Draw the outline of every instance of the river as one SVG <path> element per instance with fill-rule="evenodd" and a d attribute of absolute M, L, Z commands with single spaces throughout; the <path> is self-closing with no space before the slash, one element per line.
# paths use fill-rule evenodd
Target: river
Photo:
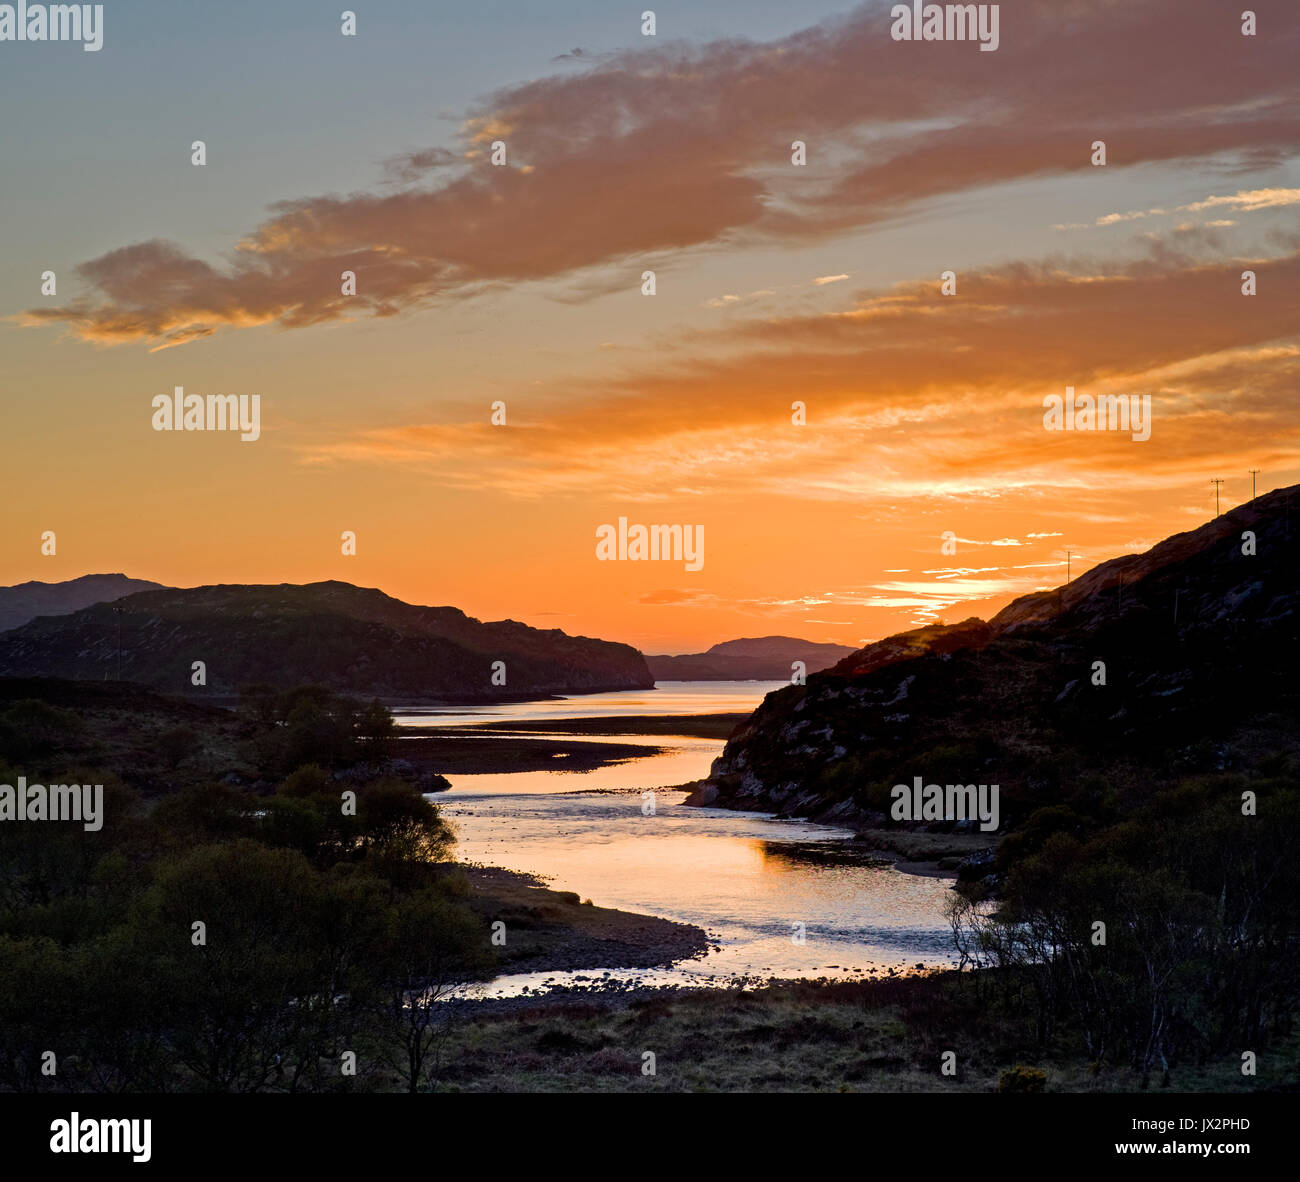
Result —
<path fill-rule="evenodd" d="M 690 985 L 718 984 L 738 978 L 849 978 L 875 971 L 953 964 L 950 931 L 943 913 L 948 881 L 911 875 L 886 867 L 810 862 L 797 856 L 799 844 L 850 836 L 846 830 L 757 814 L 684 806 L 685 792 L 657 790 L 704 777 L 724 743 L 697 737 L 612 735 L 595 738 L 666 750 L 586 772 L 543 771 L 450 775 L 451 790 L 433 797 L 457 829 L 459 859 L 539 874 L 554 888 L 574 891 L 596 904 L 693 923 L 710 933 L 711 952 L 671 968 L 520 974 L 498 978 L 486 991 L 489 996 L 597 980 Z M 548 720 L 747 712 L 783 682 L 663 682 L 653 691 L 625 691 L 542 701 L 431 711 L 394 710 L 399 725 L 434 728 L 509 720 L 536 722 L 535 734 L 546 735 Z M 655 790 L 653 816 L 643 812 L 644 792 Z"/>

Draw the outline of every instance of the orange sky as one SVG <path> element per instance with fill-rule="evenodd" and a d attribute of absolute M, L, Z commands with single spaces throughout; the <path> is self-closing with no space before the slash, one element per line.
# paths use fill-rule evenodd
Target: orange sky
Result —
<path fill-rule="evenodd" d="M 12 257 L 0 346 L 6 390 L 7 502 L 0 552 L 5 583 L 114 570 L 175 585 L 344 579 L 417 601 L 680 653 L 738 636 L 780 632 L 853 645 L 929 620 L 992 614 L 1012 596 L 1062 582 L 1067 549 L 1073 573 L 1209 519 L 1213 477 L 1225 477 L 1224 506 L 1281 484 L 1299 481 L 1300 150 L 1299 14 L 1292 4 L 1258 5 L 1260 34 L 1242 38 L 1237 16 L 1209 0 L 1123 4 L 1004 3 L 999 48 L 890 41 L 887 5 L 871 3 L 763 39 L 730 26 L 698 37 L 625 38 L 588 56 L 548 45 L 521 76 L 467 87 L 452 120 L 399 150 L 376 115 L 377 149 L 357 130 L 339 148 L 357 159 L 345 191 L 309 196 L 241 159 L 236 128 L 203 171 L 182 155 L 140 163 L 119 192 L 57 185 L 59 165 L 44 157 L 18 169 L 22 216 L 4 223 Z M 151 399 L 179 384 L 189 393 L 261 394 L 262 438 L 151 430 Z M 1044 430 L 1043 399 L 1070 385 L 1081 395 L 1151 395 L 1152 436 Z M 595 529 L 618 520 L 703 526 L 704 564 L 596 561 Z M 228 193 L 226 210 L 192 198 L 196 185 Z M 57 216 L 37 213 L 42 185 L 59 189 Z M 112 104 L 112 75 L 77 83 Z M 45 268 L 58 271 L 57 296 L 38 293 Z M 808 166 L 789 163 L 793 139 L 808 143 Z M 57 556 L 40 555 L 41 531 L 57 532 Z M 340 554 L 341 531 L 357 531 L 357 556 Z M 357 295 L 340 295 L 341 271 L 357 273 Z M 1109 146 L 1105 168 L 1089 161 L 1095 139 Z M 505 167 L 487 159 L 496 139 L 508 145 Z M 657 293 L 641 295 L 643 271 L 656 271 Z M 956 272 L 956 295 L 940 294 L 945 270 Z"/>

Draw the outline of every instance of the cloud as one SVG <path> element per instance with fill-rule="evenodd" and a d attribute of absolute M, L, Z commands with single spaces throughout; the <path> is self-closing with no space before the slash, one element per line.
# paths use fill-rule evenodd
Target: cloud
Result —
<path fill-rule="evenodd" d="M 989 541 L 983 541 L 958 537 L 953 540 L 964 544 L 981 546 L 988 545 L 997 547 L 1018 546 L 1025 545 L 1020 540 L 1012 538 L 1002 538 Z"/>
<path fill-rule="evenodd" d="M 1241 260 L 1198 261 L 1167 250 L 1103 270 L 1082 260 L 1015 264 L 964 273 L 961 299 L 942 297 L 931 280 L 860 293 L 828 313 L 737 321 L 725 329 L 696 332 L 659 360 L 628 363 L 617 373 L 575 381 L 557 377 L 531 395 L 534 420 L 516 416 L 509 432 L 483 423 L 423 423 L 382 427 L 304 445 L 308 462 L 400 464 L 420 469 L 433 481 L 530 498 L 591 493 L 649 501 L 756 490 L 801 500 L 942 499 L 1000 496 L 1012 491 L 1058 489 L 1083 498 L 1104 478 L 1111 493 L 1185 481 L 1209 464 L 1283 469 L 1300 464 L 1300 428 L 1294 418 L 1294 389 L 1300 378 L 1300 253 L 1250 261 L 1269 300 L 1239 294 Z M 1152 439 L 1139 444 L 1121 432 L 1055 433 L 1043 430 L 1043 397 L 1068 385 L 1081 394 L 1151 394 L 1153 411 Z M 791 425 L 791 397 L 807 403 L 807 425 Z M 1013 547 L 1017 538 L 998 536 L 972 544 Z"/>
<path fill-rule="evenodd" d="M 1057 230 L 1103 227 L 1153 217 L 1186 212 L 1202 212 L 1209 209 L 1220 208 L 1249 212 L 1279 208 L 1300 204 L 1300 189 L 1267 188 L 1254 190 L 1243 190 L 1231 195 L 1211 196 L 1201 201 L 1177 206 L 1172 209 L 1156 208 L 1103 215 L 1091 223 L 1067 223 L 1054 226 Z M 1237 224 L 1234 220 L 1226 219 L 1207 222 L 1208 226 L 1229 226 Z M 1193 223 L 1185 223 L 1183 229 Z"/>
<path fill-rule="evenodd" d="M 1035 580 L 1029 577 L 976 578 L 971 575 L 978 572 L 954 572 L 949 575 L 941 575 L 932 581 L 882 581 L 863 589 L 829 594 L 826 601 L 835 605 L 894 611 L 910 610 L 914 625 L 938 622 L 951 608 L 960 607 L 962 616 L 970 615 L 973 605 L 1023 594 L 1035 589 Z"/>
<path fill-rule="evenodd" d="M 1244 211 L 1252 211 L 1300 204 L 1300 189 L 1287 189 L 1274 188 L 1239 192 L 1228 196 L 1212 196 L 1202 201 L 1179 207 L 1179 211 L 1198 212 L 1208 209 L 1224 207 Z"/>
<path fill-rule="evenodd" d="M 668 606 L 703 602 L 712 600 L 715 596 L 703 592 L 688 590 L 665 589 L 646 593 L 639 598 L 638 602 L 645 605 Z"/>
<path fill-rule="evenodd" d="M 1110 170 L 1215 157 L 1240 171 L 1267 167 L 1293 155 L 1299 146 L 1296 22 L 1254 39 L 1227 34 L 1216 0 L 1151 0 L 1139 5 L 1083 0 L 1026 0 L 1008 5 L 998 54 L 971 53 L 967 43 L 894 43 L 887 7 L 874 3 L 771 43 L 734 39 L 693 46 L 671 42 L 594 56 L 570 54 L 561 72 L 495 92 L 467 110 L 455 149 L 435 145 L 389 161 L 386 185 L 346 195 L 307 196 L 281 202 L 218 262 L 201 261 L 176 244 L 154 241 L 123 246 L 77 268 L 87 290 L 67 304 L 28 312 L 27 324 L 62 323 L 86 341 L 176 346 L 220 330 L 265 325 L 294 328 L 357 317 L 394 315 L 511 284 L 602 274 L 578 284 L 590 296 L 624 285 L 634 260 L 693 248 L 810 242 L 907 216 L 928 203 L 1004 182 L 1090 171 L 1088 146 L 1102 128 L 1112 145 Z M 785 154 L 793 137 L 810 143 L 809 167 L 793 170 Z M 508 143 L 509 166 L 492 166 L 487 147 L 499 137 Z M 340 274 L 349 269 L 357 276 L 356 296 L 340 295 Z"/>
<path fill-rule="evenodd" d="M 417 180 L 429 172 L 436 169 L 466 164 L 466 158 L 448 149 L 435 147 L 401 155 L 384 162 L 384 170 L 389 180 L 398 183 L 407 183 Z"/>

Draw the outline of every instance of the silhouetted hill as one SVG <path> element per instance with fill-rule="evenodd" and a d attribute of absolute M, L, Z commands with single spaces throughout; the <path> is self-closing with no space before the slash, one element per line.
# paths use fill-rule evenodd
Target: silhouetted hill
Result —
<path fill-rule="evenodd" d="M 392 699 L 487 700 L 543 693 L 582 692 L 649 687 L 654 683 L 640 654 L 630 646 L 529 627 L 516 621 L 481 622 L 452 607 L 415 607 L 373 590 L 334 581 L 302 585 L 226 585 L 147 591 L 56 618 L 42 617 L 0 636 L 0 677 L 117 678 L 119 607 L 122 639 L 121 678 L 172 692 L 228 696 L 246 684 L 263 683 L 281 687 L 309 683 L 344 692 Z M 191 667 L 196 660 L 206 663 L 207 686 L 200 690 L 191 685 Z M 504 661 L 506 685 L 492 685 L 492 665 Z"/>
<path fill-rule="evenodd" d="M 646 661 L 656 680 L 790 680 L 793 661 L 804 661 L 808 673 L 826 668 L 854 650 L 846 646 L 812 642 L 784 636 L 770 636 L 759 638 L 739 639 L 716 644 L 703 653 L 674 656 L 662 655 L 646 655 Z"/>
<path fill-rule="evenodd" d="M 39 616 L 55 616 L 67 614 L 98 603 L 110 602 L 136 592 L 162 588 L 160 583 L 129 578 L 122 573 L 109 574 L 92 574 L 61 582 L 51 583 L 32 581 L 0 589 L 0 632 L 16 628 Z"/>
<path fill-rule="evenodd" d="M 1294 537 L 1300 522 L 1300 485 L 1266 494 L 1193 531 L 1171 537 L 1145 553 L 1102 563 L 1063 588 L 1019 598 L 987 622 L 976 619 L 902 633 L 865 647 L 802 685 L 773 692 L 730 740 L 694 802 L 874 825 L 887 809 L 891 786 L 914 781 L 1000 784 L 1004 825 L 1038 806 L 1090 795 L 1122 811 L 1162 786 L 1195 774 L 1279 766 L 1300 747 L 1300 691 L 1297 687 L 1300 570 Z M 1243 553 L 1245 533 L 1254 534 L 1255 555 Z"/>

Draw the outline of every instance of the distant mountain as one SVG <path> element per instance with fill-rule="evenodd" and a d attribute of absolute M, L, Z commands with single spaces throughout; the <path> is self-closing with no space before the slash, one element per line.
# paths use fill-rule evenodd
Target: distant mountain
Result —
<path fill-rule="evenodd" d="M 122 573 L 109 574 L 92 574 L 66 581 L 53 583 L 32 581 L 0 589 L 0 632 L 16 628 L 39 616 L 55 616 L 68 614 L 98 603 L 110 602 L 135 592 L 162 588 L 160 583 L 129 578 Z"/>
<path fill-rule="evenodd" d="M 812 642 L 784 636 L 770 636 L 759 638 L 739 639 L 716 644 L 703 653 L 675 656 L 646 655 L 646 662 L 657 680 L 790 680 L 793 661 L 803 661 L 808 673 L 823 670 L 855 650 L 847 646 Z"/>
<path fill-rule="evenodd" d="M 914 781 L 1000 784 L 1004 818 L 1012 822 L 1040 806 L 1088 798 L 1089 807 L 1116 810 L 1184 777 L 1272 766 L 1300 753 L 1300 552 L 1300 485 L 1268 494 L 1146 551 L 1101 564 L 1064 587 L 1019 598 L 991 619 L 917 629 L 868 645 L 807 682 L 771 693 L 732 738 L 692 802 L 872 825 L 882 820 L 892 785 Z"/>
<path fill-rule="evenodd" d="M 412 606 L 373 589 L 334 581 L 300 585 L 225 585 L 146 591 L 55 618 L 43 617 L 0 636 L 0 676 L 116 679 L 121 620 L 121 678 L 171 692 L 227 696 L 246 684 L 264 683 L 282 687 L 310 683 L 340 691 L 392 699 L 490 700 L 536 694 L 648 688 L 654 683 L 640 653 L 631 646 L 533 628 L 514 621 L 481 622 L 454 608 Z M 205 662 L 207 685 L 202 691 L 190 685 L 194 661 Z M 493 662 L 504 662 L 505 685 L 492 685 Z"/>

